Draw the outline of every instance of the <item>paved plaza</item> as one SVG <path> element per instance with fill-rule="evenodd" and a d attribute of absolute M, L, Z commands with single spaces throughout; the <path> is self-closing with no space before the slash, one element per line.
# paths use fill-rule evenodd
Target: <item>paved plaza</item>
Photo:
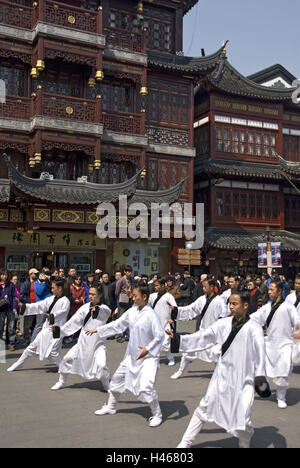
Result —
<path fill-rule="evenodd" d="M 205 394 L 214 367 L 201 361 L 196 361 L 191 364 L 185 377 L 176 381 L 170 380 L 170 376 L 178 368 L 179 354 L 176 358 L 177 363 L 175 368 L 166 366 L 166 360 L 162 358 L 156 387 L 159 395 L 164 418 L 163 424 L 157 428 L 149 428 L 147 420 L 150 415 L 150 408 L 140 402 L 132 395 L 128 393 L 121 397 L 116 415 L 98 417 L 94 415 L 94 411 L 100 408 L 107 401 L 107 394 L 101 391 L 101 385 L 97 382 L 86 382 L 77 376 L 69 376 L 67 389 L 54 393 L 49 389 L 57 380 L 56 370 L 53 366 L 34 358 L 27 361 L 23 369 L 10 374 L 5 371 L 20 355 L 21 349 L 13 353 L 7 353 L 7 364 L 0 364 L 0 392 L 1 396 L 0 447 L 75 448 L 174 448 L 178 444 L 201 397 Z M 252 440 L 252 448 L 300 448 L 300 367 L 295 367 L 287 397 L 289 406 L 286 410 L 278 410 L 273 387 L 272 397 L 266 401 L 256 397 L 252 414 L 252 420 L 255 427 L 255 434 Z M 213 424 L 207 424 L 195 442 L 193 448 L 233 448 L 238 446 L 237 440 Z M 107 340 L 108 365 L 113 374 L 125 353 L 126 343 L 120 344 L 113 340 Z M 179 332 L 192 333 L 196 322 L 180 323 Z"/>

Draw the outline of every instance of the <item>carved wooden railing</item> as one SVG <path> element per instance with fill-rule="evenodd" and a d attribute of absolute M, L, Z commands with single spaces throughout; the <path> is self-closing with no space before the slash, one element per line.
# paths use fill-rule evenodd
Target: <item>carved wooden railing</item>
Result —
<path fill-rule="evenodd" d="M 102 34 L 102 7 L 97 12 L 74 6 L 68 5 L 50 0 L 39 0 L 38 6 L 36 6 L 34 22 L 41 21 L 61 26 L 92 33 Z"/>
<path fill-rule="evenodd" d="M 100 99 L 94 100 L 84 99 L 59 95 L 41 92 L 41 90 L 38 90 L 34 99 L 33 110 L 33 115 L 45 116 L 55 118 L 61 118 L 71 120 L 81 121 L 87 123 L 100 123 L 101 119 L 101 103 Z"/>
<path fill-rule="evenodd" d="M 0 0 L 0 23 L 12 26 L 28 29 L 32 29 L 37 22 L 40 21 L 73 29 L 93 33 L 102 34 L 102 9 L 100 6 L 98 11 L 93 11 L 74 6 L 71 6 L 50 0 L 41 0 L 34 2 L 34 7 L 25 6 L 5 0 Z"/>
<path fill-rule="evenodd" d="M 6 25 L 30 29 L 32 28 L 32 20 L 34 8 L 32 7 L 24 6 L 17 3 L 10 2 L 5 0 L 0 0 L 0 23 L 6 24 Z"/>
<path fill-rule="evenodd" d="M 143 124 L 142 120 L 143 116 L 142 114 L 134 114 L 122 112 L 118 111 L 119 112 L 106 111 L 102 113 L 103 119 L 104 129 L 121 133 L 134 134 L 138 135 L 143 134 Z"/>
<path fill-rule="evenodd" d="M 144 32 L 140 32 L 134 33 L 126 30 L 113 28 L 105 27 L 103 31 L 106 36 L 106 45 L 134 52 L 146 53 L 146 43 L 145 36 Z"/>
<path fill-rule="evenodd" d="M 5 103 L 0 103 L 0 117 L 18 119 L 29 119 L 31 114 L 31 98 L 21 97 L 9 96 L 7 95 L 5 99 Z"/>

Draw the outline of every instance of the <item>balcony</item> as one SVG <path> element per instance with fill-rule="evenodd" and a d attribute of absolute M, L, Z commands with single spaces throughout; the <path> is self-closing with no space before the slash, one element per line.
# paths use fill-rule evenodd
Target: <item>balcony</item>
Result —
<path fill-rule="evenodd" d="M 38 21 L 43 22 L 80 31 L 97 34 L 102 34 L 102 9 L 96 12 L 73 6 L 68 5 L 50 0 L 40 0 L 36 2 L 34 7 L 29 7 L 25 6 L 5 0 L 0 0 L 0 23 L 13 26 L 32 30 Z"/>
<path fill-rule="evenodd" d="M 106 44 L 108 47 L 117 48 L 124 50 L 126 50 L 131 52 L 146 53 L 146 43 L 145 36 L 144 32 L 139 32 L 133 33 L 127 30 L 105 27 L 103 32 L 106 36 Z"/>
<path fill-rule="evenodd" d="M 84 99 L 47 93 L 38 93 L 34 100 L 33 111 L 33 116 L 37 115 L 54 118 L 82 121 L 88 123 L 99 123 L 101 118 L 100 113 L 100 100 L 97 101 Z"/>
<path fill-rule="evenodd" d="M 6 95 L 6 103 L 0 103 L 0 117 L 6 118 L 21 119 L 26 120 L 30 118 L 31 114 L 31 99 L 24 97 L 18 97 Z"/>
<path fill-rule="evenodd" d="M 27 29 L 32 29 L 33 17 L 34 8 L 25 6 L 15 3 L 4 0 L 0 0 L 0 23 L 2 23 L 10 26 L 19 27 Z"/>
<path fill-rule="evenodd" d="M 120 112 L 106 111 L 102 113 L 103 118 L 104 130 L 112 131 L 125 134 L 130 134 L 141 135 L 145 134 L 143 122 L 143 118 L 145 114 L 135 114 Z"/>

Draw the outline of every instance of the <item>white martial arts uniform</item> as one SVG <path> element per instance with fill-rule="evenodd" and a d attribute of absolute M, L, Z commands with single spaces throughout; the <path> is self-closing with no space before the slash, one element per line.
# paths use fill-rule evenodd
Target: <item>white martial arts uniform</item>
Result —
<path fill-rule="evenodd" d="M 285 396 L 293 366 L 292 365 L 293 340 L 292 335 L 298 327 L 300 323 L 300 318 L 295 307 L 287 302 L 283 302 L 276 311 L 267 330 L 267 336 L 265 336 L 267 360 L 267 373 L 268 377 L 272 378 L 278 389 L 277 394 L 278 400 L 285 400 Z M 268 303 L 250 316 L 251 320 L 256 321 L 260 326 L 264 326 L 271 311 L 272 304 Z"/>
<path fill-rule="evenodd" d="M 105 325 L 112 311 L 105 305 L 99 305 L 97 318 L 90 317 L 84 326 L 85 320 L 90 310 L 90 303 L 82 306 L 76 313 L 60 330 L 60 339 L 75 334 L 78 330 L 82 329 L 76 345 L 72 347 L 63 359 L 59 367 L 60 379 L 61 383 L 65 384 L 66 380 L 67 374 L 74 374 L 79 375 L 83 378 L 89 380 L 97 379 L 102 380 L 106 387 L 108 384 L 109 374 L 109 370 L 106 364 L 106 340 L 99 338 L 98 334 L 87 336 L 84 330 L 90 330 Z"/>
<path fill-rule="evenodd" d="M 9 370 L 14 370 L 22 366 L 26 359 L 38 355 L 40 360 L 41 361 L 47 358 L 53 363 L 59 366 L 61 361 L 61 357 L 62 339 L 58 340 L 59 341 L 53 339 L 53 335 L 49 320 L 48 318 L 45 322 L 41 331 L 36 338 L 25 350 L 20 358 Z M 66 322 L 70 307 L 70 302 L 66 295 L 57 300 L 50 313 L 54 316 L 56 326 L 62 327 Z M 24 316 L 35 315 L 46 313 L 48 313 L 50 307 L 55 298 L 53 295 L 38 303 L 26 304 L 26 308 Z M 53 346 L 54 342 L 55 340 L 55 346 Z"/>
<path fill-rule="evenodd" d="M 300 364 L 300 340 L 293 340 L 293 349 L 292 358 L 293 364 Z M 287 296 L 285 301 L 291 305 L 295 305 L 297 300 L 296 293 L 295 291 Z M 299 315 L 300 315 L 300 303 L 299 301 L 296 308 Z"/>
<path fill-rule="evenodd" d="M 265 345 L 262 327 L 249 319 L 236 336 L 227 350 L 219 359 L 205 396 L 201 401 L 193 416 L 186 432 L 179 447 L 190 447 L 205 422 L 214 422 L 248 446 L 253 433 L 253 429 L 250 417 L 254 398 L 254 387 L 255 377 L 261 376 L 266 377 L 265 364 Z M 233 316 L 216 321 L 210 328 L 191 335 L 181 336 L 179 352 L 198 352 L 225 343 L 232 330 Z"/>
<path fill-rule="evenodd" d="M 150 426 L 154 427 L 160 425 L 162 420 L 162 416 L 157 393 L 154 387 L 159 366 L 159 357 L 165 334 L 158 316 L 154 310 L 147 304 L 142 310 L 135 306 L 126 311 L 119 319 L 97 329 L 98 336 L 102 339 L 122 333 L 129 327 L 130 333 L 130 337 L 125 356 L 111 380 L 109 391 L 110 395 L 108 403 L 100 410 L 95 413 L 99 415 L 108 414 L 115 414 L 116 410 L 116 406 L 119 396 L 126 391 L 130 391 L 141 401 L 150 405 L 153 416 L 150 420 Z M 145 357 L 137 361 L 137 357 L 140 355 L 141 351 L 139 347 L 146 347 L 149 352 Z"/>
<path fill-rule="evenodd" d="M 168 329 L 170 330 L 170 324 L 166 323 L 171 319 L 171 309 L 167 302 L 169 302 L 172 306 L 177 307 L 176 300 L 175 302 L 174 296 L 167 292 L 159 299 L 154 308 L 153 306 L 158 296 L 157 292 L 150 295 L 149 300 L 149 304 L 155 311 L 160 319 L 163 330 Z M 170 338 L 166 333 L 165 336 L 161 352 L 166 353 L 167 357 L 171 363 L 174 361 L 174 358 L 170 351 Z"/>
<path fill-rule="evenodd" d="M 219 319 L 227 317 L 227 308 L 224 301 L 220 296 L 215 296 L 213 300 L 210 303 L 201 321 L 199 331 L 203 331 L 209 327 Z M 176 320 L 179 321 L 192 320 L 201 314 L 207 302 L 207 296 L 203 295 L 190 305 L 178 308 L 178 314 Z M 197 359 L 200 359 L 207 362 L 217 362 L 220 352 L 220 346 L 217 346 L 210 350 L 206 350 L 195 353 L 184 353 L 184 356 L 190 361 Z"/>
<path fill-rule="evenodd" d="M 231 293 L 231 291 L 233 290 L 229 289 L 225 291 L 220 295 L 220 297 L 224 302 L 225 305 L 227 309 L 227 315 L 230 315 L 230 305 L 229 300 Z"/>

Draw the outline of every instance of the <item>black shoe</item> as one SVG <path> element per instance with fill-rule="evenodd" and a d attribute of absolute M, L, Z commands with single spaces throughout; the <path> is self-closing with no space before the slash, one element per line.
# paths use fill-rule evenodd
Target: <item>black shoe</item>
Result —
<path fill-rule="evenodd" d="M 118 339 L 117 337 L 117 342 L 119 343 L 123 343 L 127 340 L 123 337 L 119 337 Z"/>

